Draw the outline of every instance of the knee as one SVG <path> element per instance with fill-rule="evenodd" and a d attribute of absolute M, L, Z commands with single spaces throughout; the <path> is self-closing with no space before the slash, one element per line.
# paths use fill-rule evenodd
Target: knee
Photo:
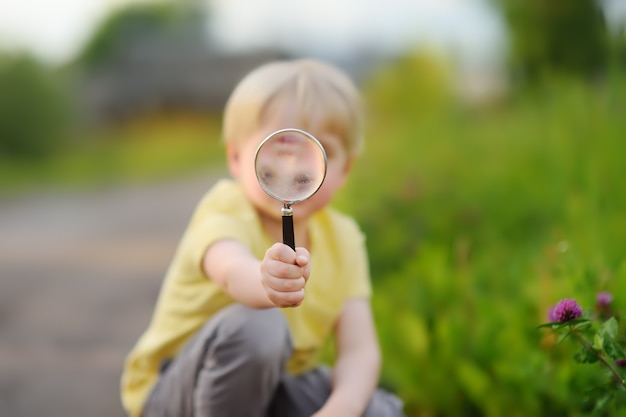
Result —
<path fill-rule="evenodd" d="M 282 359 L 291 354 L 292 347 L 288 325 L 286 319 L 280 310 L 274 308 L 270 309 L 255 309 L 240 305 L 235 305 L 227 308 L 227 313 L 221 329 L 224 333 L 229 348 L 235 348 L 245 352 L 245 357 L 252 361 L 264 362 Z"/>

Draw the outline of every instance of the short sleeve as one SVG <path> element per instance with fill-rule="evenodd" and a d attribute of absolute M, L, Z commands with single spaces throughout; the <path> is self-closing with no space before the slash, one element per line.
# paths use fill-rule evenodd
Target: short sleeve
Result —
<path fill-rule="evenodd" d="M 345 251 L 343 267 L 346 275 L 350 276 L 349 284 L 346 289 L 345 298 L 369 298 L 372 293 L 369 265 L 365 236 L 354 221 L 349 221 L 345 233 L 344 245 L 349 249 Z"/>
<path fill-rule="evenodd" d="M 251 247 L 251 238 L 249 228 L 239 219 L 220 213 L 208 213 L 200 222 L 189 229 L 183 238 L 181 246 L 182 252 L 187 254 L 189 263 L 196 266 L 202 271 L 202 261 L 208 247 L 214 243 L 221 240 L 230 239 L 241 241 L 245 246 Z"/>

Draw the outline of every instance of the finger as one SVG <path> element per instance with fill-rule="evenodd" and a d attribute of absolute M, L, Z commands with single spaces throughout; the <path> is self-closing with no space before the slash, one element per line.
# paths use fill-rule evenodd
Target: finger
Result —
<path fill-rule="evenodd" d="M 295 264 L 296 260 L 296 253 L 288 246 L 282 243 L 276 243 L 271 246 L 267 253 L 271 258 L 280 261 L 291 264 Z"/>
<path fill-rule="evenodd" d="M 303 266 L 303 272 L 302 276 L 305 281 L 305 285 L 308 280 L 310 275 L 310 269 L 311 271 L 310 265 L 307 264 L 304 268 Z"/>
<path fill-rule="evenodd" d="M 271 276 L 275 277 L 279 279 L 295 279 L 299 278 L 303 276 L 303 268 L 297 265 L 286 263 L 282 261 L 274 260 L 270 260 L 267 264 L 267 270 Z"/>
<path fill-rule="evenodd" d="M 278 307 L 292 307 L 300 305 L 304 299 L 304 288 L 298 291 L 290 292 L 281 292 L 270 289 L 267 289 L 267 293 L 268 297 L 272 303 Z"/>
<path fill-rule="evenodd" d="M 267 286 L 275 291 L 280 292 L 294 292 L 302 290 L 305 287 L 306 281 L 304 277 L 300 277 L 293 279 L 283 279 L 274 277 L 270 277 L 267 281 Z"/>
<path fill-rule="evenodd" d="M 298 247 L 297 249 L 296 247 L 296 254 L 295 263 L 300 266 L 304 267 L 308 265 L 310 261 L 310 255 L 307 249 L 306 249 L 302 247 Z"/>
<path fill-rule="evenodd" d="M 308 280 L 310 273 L 310 255 L 307 249 L 299 246 L 296 250 L 296 264 L 302 268 L 302 276 L 306 282 Z"/>

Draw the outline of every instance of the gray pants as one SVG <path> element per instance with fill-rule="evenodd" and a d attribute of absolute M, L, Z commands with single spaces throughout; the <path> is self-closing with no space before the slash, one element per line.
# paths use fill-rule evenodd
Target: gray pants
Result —
<path fill-rule="evenodd" d="M 235 304 L 219 312 L 191 339 L 178 356 L 163 372 L 145 404 L 142 417 L 309 417 L 322 407 L 331 392 L 330 371 L 324 367 L 296 376 L 289 375 L 283 369 L 293 350 L 287 323 L 282 313 L 277 309 L 258 310 Z M 377 389 L 370 402 L 364 417 L 403 417 L 401 401 L 397 397 Z"/>

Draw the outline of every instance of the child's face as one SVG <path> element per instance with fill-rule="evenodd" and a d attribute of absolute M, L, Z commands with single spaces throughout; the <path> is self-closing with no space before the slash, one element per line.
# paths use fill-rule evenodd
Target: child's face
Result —
<path fill-rule="evenodd" d="M 242 183 L 246 195 L 259 211 L 261 215 L 269 219 L 279 220 L 281 216 L 282 203 L 267 195 L 258 182 L 256 175 L 254 162 L 256 150 L 260 142 L 268 135 L 290 124 L 268 123 L 251 137 L 246 139 L 239 145 L 228 145 L 228 162 L 232 175 Z M 338 136 L 313 129 L 309 130 L 323 145 L 327 155 L 327 172 L 325 180 L 319 190 L 309 199 L 294 205 L 294 221 L 303 221 L 319 210 L 326 206 L 332 199 L 335 193 L 345 182 L 350 168 L 351 162 L 342 142 Z"/>

